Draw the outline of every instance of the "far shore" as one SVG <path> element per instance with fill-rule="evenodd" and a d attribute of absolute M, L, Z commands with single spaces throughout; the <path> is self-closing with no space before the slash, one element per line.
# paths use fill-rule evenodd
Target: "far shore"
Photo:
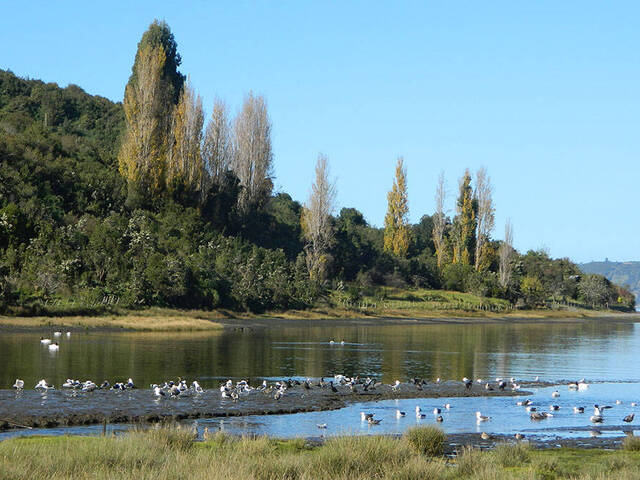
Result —
<path fill-rule="evenodd" d="M 640 314 L 635 312 L 622 312 L 575 309 L 571 310 L 517 310 L 507 313 L 499 313 L 487 311 L 429 310 L 410 309 L 402 310 L 367 310 L 332 308 L 317 308 L 306 310 L 272 311 L 263 313 L 237 312 L 219 309 L 210 311 L 155 308 L 136 310 L 118 310 L 105 315 L 19 316 L 0 316 L 0 330 L 17 330 L 70 329 L 161 332 L 198 331 L 213 331 L 225 328 L 259 327 L 338 325 L 450 324 L 517 323 L 556 323 L 577 322 L 593 320 L 615 322 L 634 322 L 640 320 Z"/>

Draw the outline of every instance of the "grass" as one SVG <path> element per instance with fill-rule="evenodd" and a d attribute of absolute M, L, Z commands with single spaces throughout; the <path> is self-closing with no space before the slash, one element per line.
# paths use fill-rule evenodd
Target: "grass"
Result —
<path fill-rule="evenodd" d="M 426 427 L 415 427 L 408 429 L 404 435 L 409 444 L 413 447 L 416 452 L 429 456 L 438 456 L 443 454 L 445 445 L 446 437 L 443 431 L 437 428 L 428 426 Z"/>
<path fill-rule="evenodd" d="M 155 332 L 168 331 L 195 331 L 216 330 L 222 328 L 221 324 L 201 312 L 193 311 L 183 311 L 152 308 L 144 310 L 131 312 L 124 312 L 118 316 L 113 314 L 102 316 L 68 316 L 54 317 L 42 316 L 26 317 L 0 316 L 0 325 L 23 328 L 57 327 L 64 328 L 103 329 L 120 329 Z"/>
<path fill-rule="evenodd" d="M 254 319 L 324 320 L 329 319 L 415 319 L 470 323 L 481 320 L 504 321 L 535 319 L 556 320 L 609 317 L 621 319 L 632 318 L 634 314 L 625 314 L 592 310 L 573 309 L 555 310 L 548 309 L 526 310 L 513 310 L 506 300 L 481 297 L 468 293 L 438 290 L 416 289 L 400 289 L 388 287 L 378 287 L 365 294 L 358 302 L 348 302 L 335 292 L 326 306 L 303 310 L 269 311 L 261 313 L 241 312 L 219 309 L 210 311 L 169 309 L 154 307 L 140 310 L 112 309 L 107 312 L 86 314 L 76 313 L 69 314 L 67 310 L 57 310 L 38 316 L 0 316 L 0 326 L 24 328 L 53 327 L 75 327 L 91 329 L 121 329 L 143 331 L 201 331 L 221 328 L 221 321 L 230 318 L 250 321 Z"/>
<path fill-rule="evenodd" d="M 231 437 L 219 432 L 208 435 L 205 442 L 195 442 L 192 430 L 167 427 L 135 432 L 115 437 L 35 437 L 0 441 L 0 479 L 43 479 L 55 478 L 82 479 L 135 478 L 160 480 L 177 478 L 202 479 L 317 479 L 446 479 L 544 479 L 569 478 L 581 480 L 615 478 L 623 480 L 640 477 L 640 453 L 623 450 L 614 451 L 561 449 L 534 450 L 522 445 L 504 445 L 487 452 L 465 447 L 454 460 L 439 456 L 431 457 L 416 449 L 408 434 L 400 438 L 380 436 L 330 438 L 321 446 L 313 446 L 301 439 L 281 440 L 264 437 Z"/>

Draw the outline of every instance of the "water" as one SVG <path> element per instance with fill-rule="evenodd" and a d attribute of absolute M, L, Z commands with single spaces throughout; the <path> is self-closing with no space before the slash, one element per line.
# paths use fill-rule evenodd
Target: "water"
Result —
<path fill-rule="evenodd" d="M 286 437 L 346 434 L 399 433 L 416 423 L 414 410 L 417 403 L 428 413 L 423 423 L 433 423 L 432 407 L 449 402 L 454 408 L 444 412 L 443 430 L 453 433 L 482 431 L 509 434 L 516 431 L 541 436 L 589 436 L 592 429 L 588 419 L 595 403 L 614 403 L 618 399 L 625 403 L 607 412 L 605 425 L 598 428 L 602 435 L 620 435 L 623 416 L 634 410 L 630 402 L 640 402 L 640 388 L 637 355 L 640 350 L 640 324 L 592 320 L 585 322 L 458 325 L 454 324 L 359 326 L 336 325 L 307 327 L 298 324 L 260 328 L 199 333 L 117 333 L 72 331 L 71 337 L 61 336 L 59 352 L 51 352 L 39 342 L 41 336 L 52 336 L 52 330 L 24 333 L 1 333 L 0 338 L 0 389 L 9 389 L 16 378 L 22 378 L 30 389 L 42 377 L 59 387 L 66 378 L 119 381 L 132 377 L 140 387 L 178 377 L 198 381 L 206 388 L 214 388 L 225 378 L 250 378 L 254 384 L 264 379 L 320 377 L 341 373 L 349 375 L 375 376 L 387 383 L 417 377 L 429 379 L 492 378 L 497 376 L 549 380 L 586 378 L 594 383 L 586 392 L 571 392 L 561 386 L 561 398 L 551 399 L 548 389 L 536 391 L 533 400 L 547 408 L 552 402 L 563 407 L 553 418 L 533 423 L 513 398 L 468 398 L 425 400 L 394 400 L 352 405 L 338 411 L 199 420 L 198 427 L 220 428 L 235 433 L 248 432 Z M 371 427 L 358 421 L 360 410 L 371 411 L 384 420 L 380 425 Z M 45 431 L 49 433 L 97 433 L 102 427 L 75 427 Z M 490 422 L 477 424 L 472 414 L 477 410 L 493 417 Z M 570 412 L 575 403 L 588 407 L 584 416 Z M 407 411 L 407 418 L 395 419 L 395 408 Z M 39 432 L 22 430 L 3 434 L 0 438 L 9 435 Z M 317 423 L 327 423 L 328 428 L 322 431 L 316 427 Z"/>

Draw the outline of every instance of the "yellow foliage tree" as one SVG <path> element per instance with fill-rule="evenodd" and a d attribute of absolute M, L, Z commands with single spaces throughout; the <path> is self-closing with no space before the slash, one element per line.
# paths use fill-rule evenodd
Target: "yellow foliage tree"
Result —
<path fill-rule="evenodd" d="M 384 243 L 384 250 L 400 257 L 406 257 L 408 252 L 410 241 L 410 229 L 408 221 L 408 200 L 406 180 L 406 170 L 403 164 L 403 158 L 399 157 L 397 162 L 394 182 L 391 191 L 387 194 L 388 204 L 388 209 L 385 218 Z"/>

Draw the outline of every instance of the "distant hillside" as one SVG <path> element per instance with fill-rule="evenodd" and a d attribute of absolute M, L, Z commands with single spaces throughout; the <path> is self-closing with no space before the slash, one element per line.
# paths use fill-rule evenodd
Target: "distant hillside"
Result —
<path fill-rule="evenodd" d="M 586 273 L 599 274 L 604 276 L 615 284 L 628 286 L 636 298 L 640 298 L 640 261 L 620 262 L 615 262 L 605 261 L 603 262 L 591 262 L 583 264 L 578 264 L 581 270 Z"/>

